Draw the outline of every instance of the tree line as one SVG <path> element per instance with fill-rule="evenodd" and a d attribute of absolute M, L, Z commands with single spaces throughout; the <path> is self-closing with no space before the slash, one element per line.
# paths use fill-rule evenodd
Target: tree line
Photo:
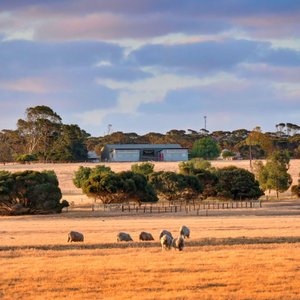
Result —
<path fill-rule="evenodd" d="M 99 156 L 104 145 L 109 144 L 171 144 L 176 143 L 189 150 L 190 158 L 199 157 L 206 159 L 213 159 L 222 154 L 223 158 L 237 157 L 243 159 L 260 159 L 268 157 L 272 152 L 287 150 L 291 158 L 300 158 L 300 141 L 299 126 L 291 123 L 277 123 L 275 132 L 262 132 L 259 126 L 250 131 L 245 129 L 239 129 L 232 131 L 215 131 L 210 133 L 206 129 L 195 130 L 191 129 L 185 130 L 172 129 L 164 134 L 152 132 L 142 135 L 135 133 L 114 132 L 100 137 L 93 137 L 75 124 L 63 124 L 61 117 L 48 106 L 35 106 L 26 109 L 25 118 L 17 121 L 17 130 L 3 129 L 0 133 L 0 162 L 19 162 L 24 163 L 33 161 L 50 162 L 71 162 L 86 161 L 88 157 L 88 151 L 95 151 Z"/>
<path fill-rule="evenodd" d="M 146 202 L 156 202 L 159 200 L 171 201 L 180 200 L 188 201 L 201 200 L 211 197 L 236 200 L 253 199 L 257 199 L 264 194 L 253 174 L 247 170 L 238 168 L 233 166 L 220 169 L 212 168 L 208 162 L 194 160 L 187 162 L 182 162 L 179 166 L 179 173 L 167 171 L 154 172 L 154 164 L 148 163 L 133 164 L 130 171 L 114 172 L 108 167 L 99 165 L 93 168 L 87 167 L 81 167 L 75 172 L 73 180 L 76 187 L 81 188 L 83 193 L 95 200 L 99 200 L 104 204 L 134 201 L 139 203 Z"/>
<path fill-rule="evenodd" d="M 231 166 L 223 168 L 213 168 L 210 162 L 202 159 L 193 159 L 179 164 L 179 172 L 162 171 L 154 172 L 154 164 L 146 162 L 132 165 L 130 171 L 113 172 L 109 166 L 97 165 L 93 168 L 81 166 L 74 174 L 73 183 L 77 188 L 81 188 L 83 193 L 97 201 L 98 200 L 105 204 L 116 203 L 125 203 L 133 201 L 138 203 L 182 200 L 187 202 L 209 198 L 231 200 L 257 199 L 269 191 L 274 190 L 278 196 L 289 188 L 292 182 L 291 176 L 288 172 L 290 159 L 287 151 L 283 152 L 274 152 L 267 160 L 264 165 L 260 160 L 254 164 L 254 173 L 247 170 Z M 46 171 L 40 172 L 28 170 L 14 173 L 6 171 L 0 171 L 0 214 L 23 214 L 46 213 L 56 213 L 61 212 L 63 208 L 70 205 L 65 199 L 61 201 L 62 195 L 56 174 L 52 171 Z M 300 179 L 291 189 L 293 194 L 300 198 Z"/>
<path fill-rule="evenodd" d="M 254 172 L 232 166 L 221 168 L 216 168 L 212 167 L 210 162 L 202 159 L 193 159 L 179 164 L 179 172 L 162 171 L 154 172 L 154 164 L 148 162 L 133 164 L 130 171 L 114 172 L 109 167 L 102 165 L 97 166 L 93 168 L 87 167 L 81 167 L 75 172 L 73 180 L 76 187 L 81 188 L 83 193 L 95 200 L 99 200 L 104 204 L 134 201 L 139 203 L 146 202 L 156 202 L 160 200 L 172 201 L 179 200 L 190 201 L 206 199 L 210 197 L 220 199 L 240 200 L 251 199 L 258 199 L 267 192 L 275 191 L 278 199 L 279 194 L 288 190 L 292 183 L 291 175 L 288 172 L 290 159 L 288 151 L 276 151 L 269 156 L 265 164 L 258 160 L 254 165 Z M 298 185 L 294 185 L 291 190 L 293 194 L 299 197 L 300 181 Z"/>

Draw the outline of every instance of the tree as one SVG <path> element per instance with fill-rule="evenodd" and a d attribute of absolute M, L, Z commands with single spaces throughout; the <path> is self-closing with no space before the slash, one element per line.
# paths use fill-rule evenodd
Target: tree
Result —
<path fill-rule="evenodd" d="M 26 153 L 25 140 L 19 135 L 18 130 L 11 130 L 3 129 L 0 133 L 0 141 L 1 147 L 0 151 L 2 158 L 3 162 L 8 161 L 14 161 L 14 157 L 16 157 L 21 154 Z"/>
<path fill-rule="evenodd" d="M 196 176 L 202 187 L 202 198 L 205 198 L 216 195 L 215 188 L 214 188 L 217 182 L 217 177 L 209 170 L 212 170 L 210 161 L 205 160 L 196 158 L 186 162 L 181 162 L 179 165 L 179 170 L 180 174 L 187 175 L 192 175 Z"/>
<path fill-rule="evenodd" d="M 292 193 L 293 194 L 297 196 L 299 199 L 300 195 L 300 178 L 298 179 L 298 183 L 297 185 L 293 185 L 291 189 Z M 300 177 L 300 172 L 298 176 Z"/>
<path fill-rule="evenodd" d="M 76 186 L 82 188 L 82 190 L 86 195 L 95 199 L 99 199 L 103 204 L 116 203 L 122 203 L 130 201 L 135 201 L 139 203 L 144 202 L 154 202 L 159 201 L 152 186 L 147 181 L 146 177 L 142 174 L 138 174 L 130 171 L 115 173 L 105 166 L 99 166 L 93 169 L 87 169 L 82 167 L 76 172 L 73 180 Z"/>
<path fill-rule="evenodd" d="M 195 158 L 185 162 L 180 162 L 178 166 L 179 166 L 179 172 L 180 174 L 189 175 L 193 175 L 197 174 L 197 171 L 200 170 L 206 170 L 211 168 L 211 163 L 208 161 L 203 159 Z"/>
<path fill-rule="evenodd" d="M 78 161 L 85 161 L 87 158 L 87 148 L 85 142 L 86 138 L 90 135 L 85 132 L 85 131 L 80 129 L 78 125 L 61 125 L 60 133 L 58 137 L 54 143 L 51 150 L 50 150 L 47 158 L 53 161 L 63 161 L 67 162 Z"/>
<path fill-rule="evenodd" d="M 194 157 L 198 157 L 206 159 L 214 159 L 220 155 L 220 148 L 218 144 L 215 140 L 210 137 L 204 137 L 204 138 L 197 140 L 193 145 L 191 152 L 191 156 Z"/>
<path fill-rule="evenodd" d="M 7 172 L 0 172 L 0 210 L 10 213 L 15 213 L 15 207 L 21 208 L 23 213 L 50 212 L 61 212 L 63 207 L 67 206 L 67 201 L 61 202 L 60 201 L 62 195 L 58 183 L 56 175 L 53 171 L 46 171 L 40 172 L 27 170 L 27 171 L 13 173 Z"/>
<path fill-rule="evenodd" d="M 22 164 L 31 163 L 29 162 L 37 161 L 37 156 L 33 154 L 24 154 L 20 155 L 16 157 L 16 161 Z"/>
<path fill-rule="evenodd" d="M 92 176 L 97 175 L 101 175 L 109 173 L 113 173 L 110 167 L 106 167 L 105 165 L 98 165 L 93 168 L 80 166 L 78 170 L 74 172 L 73 182 L 76 187 L 78 188 L 82 188 L 85 181 L 87 181 L 92 174 Z"/>
<path fill-rule="evenodd" d="M 279 198 L 279 194 L 287 190 L 290 186 L 292 182 L 292 179 L 289 173 L 288 175 L 289 161 L 289 156 L 287 152 L 282 152 L 276 151 L 270 156 L 265 165 L 259 163 L 256 168 L 257 177 L 261 187 L 264 191 L 268 190 L 270 191 L 275 189 L 277 198 Z"/>
<path fill-rule="evenodd" d="M 61 124 L 61 117 L 53 111 L 50 107 L 46 106 L 37 106 L 35 107 L 31 107 L 26 109 L 26 120 L 19 119 L 17 123 L 18 131 L 21 137 L 25 139 L 28 154 L 39 153 L 45 161 L 47 154 L 47 152 L 51 147 L 54 142 L 55 138 L 59 133 L 60 128 Z"/>
<path fill-rule="evenodd" d="M 183 199 L 185 200 L 189 200 L 197 198 L 201 193 L 203 189 L 202 185 L 196 177 L 192 175 L 188 175 L 178 174 L 174 172 L 167 172 L 161 171 L 159 172 L 155 172 L 149 175 L 149 181 L 156 191 L 159 196 L 164 199 L 171 201 Z"/>
<path fill-rule="evenodd" d="M 131 167 L 131 171 L 135 173 L 142 174 L 146 176 L 147 176 L 152 173 L 153 173 L 154 169 L 154 165 L 153 163 L 145 162 L 143 163 L 137 164 L 133 164 Z"/>
<path fill-rule="evenodd" d="M 90 167 L 86 167 L 80 166 L 78 170 L 74 172 L 74 176 L 72 180 L 73 180 L 74 185 L 78 188 L 82 188 L 83 183 L 89 178 L 91 172 L 91 168 Z"/>
<path fill-rule="evenodd" d="M 261 128 L 258 126 L 252 130 L 246 139 L 245 142 L 249 147 L 249 153 L 250 167 L 252 170 L 252 161 L 253 155 L 252 150 L 252 146 L 258 145 L 264 150 L 266 154 L 270 154 L 273 150 L 273 144 L 271 140 L 268 136 L 261 132 Z"/>
<path fill-rule="evenodd" d="M 259 188 L 259 184 L 252 173 L 244 169 L 233 166 L 229 166 L 221 169 L 217 169 L 214 173 L 218 179 L 215 188 L 216 194 L 218 197 L 236 200 L 253 199 L 257 199 L 263 195 L 263 191 Z"/>

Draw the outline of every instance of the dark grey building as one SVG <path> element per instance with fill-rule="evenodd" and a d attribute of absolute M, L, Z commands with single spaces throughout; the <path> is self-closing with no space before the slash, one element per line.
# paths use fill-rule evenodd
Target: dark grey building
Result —
<path fill-rule="evenodd" d="M 101 161 L 114 162 L 127 162 L 150 161 L 188 161 L 188 149 L 182 147 L 178 144 L 108 144 L 103 147 L 101 154 Z"/>

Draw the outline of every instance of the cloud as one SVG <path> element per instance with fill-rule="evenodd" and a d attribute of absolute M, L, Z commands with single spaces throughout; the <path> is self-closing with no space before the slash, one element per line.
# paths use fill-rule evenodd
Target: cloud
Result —
<path fill-rule="evenodd" d="M 51 91 L 53 88 L 50 83 L 47 82 L 42 79 L 38 78 L 24 78 L 19 80 L 11 81 L 1 81 L 0 79 L 0 90 L 3 89 L 11 90 L 14 91 L 21 92 L 38 93 L 36 94 L 45 93 Z"/>
<path fill-rule="evenodd" d="M 258 80 L 268 82 L 281 82 L 300 83 L 300 67 L 280 66 L 273 65 L 269 65 L 265 63 L 250 64 L 246 63 L 241 63 L 238 67 L 235 71 L 236 71 L 236 75 L 249 80 Z"/>
<path fill-rule="evenodd" d="M 189 44 L 171 45 L 148 45 L 134 51 L 130 54 L 131 59 L 142 66 L 158 66 L 162 69 L 167 68 L 179 72 L 191 72 L 201 74 L 205 74 L 205 72 L 218 71 L 230 71 L 235 67 L 242 63 L 263 63 L 280 66 L 300 66 L 300 51 L 288 49 L 276 49 L 272 48 L 270 43 L 255 41 L 230 39 L 221 41 L 208 41 Z"/>
<path fill-rule="evenodd" d="M 245 36 L 271 38 L 282 36 L 297 36 L 299 31 L 300 4 L 296 1 L 291 1 L 278 0 L 274 1 L 244 0 L 225 1 L 227 0 L 210 1 L 186 0 L 188 1 L 174 0 L 155 1 L 151 0 L 135 0 L 127 1 L 117 0 L 103 1 L 87 0 L 35 1 L 8 1 L 1 5 L 2 13 L 0 13 L 0 33 L 4 34 L 9 39 L 20 37 L 41 40 L 106 40 L 130 38 L 135 39 L 143 39 L 179 33 L 204 35 L 211 34 L 217 35 L 235 29 L 243 32 Z"/>

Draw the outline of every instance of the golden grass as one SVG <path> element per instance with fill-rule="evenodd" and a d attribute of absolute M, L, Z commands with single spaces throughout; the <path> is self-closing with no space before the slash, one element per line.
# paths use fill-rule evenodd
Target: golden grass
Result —
<path fill-rule="evenodd" d="M 0 218 L 0 299 L 174 299 L 300 299 L 300 216 L 275 216 L 199 217 L 162 215 L 158 216 L 114 217 L 92 217 L 90 213 L 64 213 L 59 215 L 47 216 L 4 217 Z M 169 229 L 177 236 L 180 224 L 185 224 L 191 228 L 191 237 L 184 251 L 161 251 L 158 241 L 159 231 L 163 228 Z M 66 243 L 68 230 L 78 230 L 85 234 L 85 243 Z M 135 242 L 128 244 L 116 244 L 116 233 L 124 230 L 131 234 Z M 143 230 L 151 232 L 157 240 L 147 245 L 137 241 L 139 232 Z"/>
<path fill-rule="evenodd" d="M 82 250 L 52 251 L 31 250 L 4 252 L 0 252 L 1 268 L 1 289 L 0 294 L 3 299 L 148 299 L 299 299 L 300 295 L 300 244 L 291 244 L 220 246 L 210 247 L 187 248 L 182 252 L 162 252 L 159 248 Z"/>

